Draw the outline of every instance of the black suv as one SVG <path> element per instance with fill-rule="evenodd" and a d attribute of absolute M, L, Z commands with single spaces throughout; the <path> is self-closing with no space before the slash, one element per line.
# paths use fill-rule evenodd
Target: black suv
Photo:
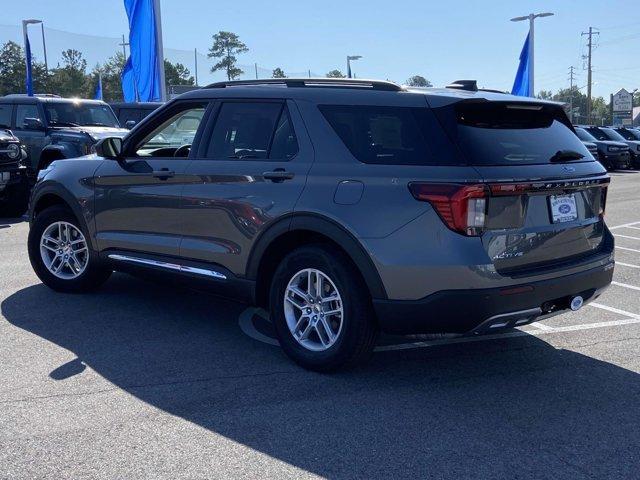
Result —
<path fill-rule="evenodd" d="M 130 129 L 155 110 L 160 107 L 163 103 L 159 102 L 113 102 L 109 104 L 117 117 L 121 126 Z"/>
<path fill-rule="evenodd" d="M 13 135 L 11 131 L 0 128 L 0 217 L 17 217 L 23 215 L 27 210 L 29 195 L 29 188 L 30 182 L 27 173 L 27 169 L 23 162 L 26 158 L 26 153 L 22 147 L 18 138 Z"/>
<path fill-rule="evenodd" d="M 51 95 L 28 96 L 24 95 L 8 95 L 0 98 L 0 125 L 11 129 L 26 148 L 30 170 L 35 172 L 45 168 L 54 160 L 77 157 L 90 153 L 94 144 L 100 139 L 109 136 L 124 136 L 128 131 L 120 128 L 120 124 L 109 106 L 103 101 L 79 99 L 66 99 Z"/>
<path fill-rule="evenodd" d="M 213 291 L 268 308 L 281 345 L 290 358 L 310 369 L 330 370 L 363 357 L 373 350 L 377 332 L 475 335 L 497 332 L 570 310 L 598 297 L 611 281 L 613 270 L 613 238 L 603 220 L 609 176 L 576 136 L 561 104 L 479 90 L 468 82 L 457 82 L 452 88 L 416 90 L 381 81 L 313 79 L 282 79 L 251 82 L 225 82 L 186 93 L 155 111 L 123 138 L 107 138 L 96 144 L 96 156 L 55 162 L 41 174 L 32 196 L 28 246 L 31 264 L 42 281 L 55 290 L 76 292 L 98 287 L 114 270 L 168 275 L 171 279 L 201 283 Z"/>

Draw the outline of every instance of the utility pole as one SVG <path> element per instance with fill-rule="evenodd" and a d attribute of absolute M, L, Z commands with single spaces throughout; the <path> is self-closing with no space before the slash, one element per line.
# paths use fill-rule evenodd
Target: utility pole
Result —
<path fill-rule="evenodd" d="M 569 94 L 570 98 L 570 119 L 573 124 L 573 115 L 574 117 L 573 108 L 573 93 L 574 71 L 574 67 L 570 66 L 569 70 L 570 90 Z"/>
<path fill-rule="evenodd" d="M 194 55 L 195 73 L 195 85 L 198 86 L 198 65 L 197 48 L 195 48 L 194 51 Z"/>
<path fill-rule="evenodd" d="M 587 57 L 588 63 L 587 71 L 588 69 L 587 90 L 587 123 L 591 125 L 591 116 L 592 98 L 591 94 L 592 88 L 592 57 L 593 43 L 592 38 L 594 34 L 599 36 L 599 32 L 594 32 L 593 27 L 589 27 L 589 32 L 582 32 L 582 36 L 588 35 L 588 53 Z"/>
<path fill-rule="evenodd" d="M 257 81 L 258 77 L 258 68 L 257 63 L 258 62 L 254 63 L 255 73 L 255 78 Z"/>
<path fill-rule="evenodd" d="M 124 58 L 126 62 L 127 57 L 126 52 L 126 46 L 129 46 L 129 43 L 125 41 L 125 36 L 123 33 L 122 38 L 122 43 L 118 44 L 121 46 L 122 46 Z"/>

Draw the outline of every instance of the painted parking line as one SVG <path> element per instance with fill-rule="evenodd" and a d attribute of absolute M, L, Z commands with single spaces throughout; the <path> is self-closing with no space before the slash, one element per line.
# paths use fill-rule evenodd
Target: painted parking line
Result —
<path fill-rule="evenodd" d="M 640 237 L 629 236 L 627 235 L 618 234 L 614 234 L 615 237 L 628 239 L 639 240 L 640 240 Z"/>
<path fill-rule="evenodd" d="M 625 227 L 627 228 L 636 230 L 640 230 L 640 227 L 634 226 L 627 226 L 629 227 Z"/>
<path fill-rule="evenodd" d="M 640 221 L 635 221 L 637 222 L 632 222 L 624 224 L 611 227 L 608 228 L 611 230 L 618 229 L 627 227 L 631 227 L 640 224 Z"/>
<path fill-rule="evenodd" d="M 621 266 L 633 268 L 640 269 L 640 265 L 629 264 L 627 263 L 616 261 L 615 264 L 616 266 L 619 265 Z"/>
<path fill-rule="evenodd" d="M 530 324 L 536 329 L 524 331 L 517 330 L 496 334 L 423 341 L 390 345 L 383 345 L 375 348 L 373 352 L 383 352 L 415 349 L 447 345 L 489 341 L 516 337 L 535 336 L 595 329 L 637 324 L 640 324 L 640 315 L 598 303 L 592 302 L 586 306 L 615 313 L 625 317 L 623 319 L 557 327 L 553 327 L 537 322 Z M 275 346 L 280 346 L 278 341 L 258 331 L 251 318 L 256 314 L 266 319 L 266 311 L 256 308 L 248 308 L 240 314 L 238 321 L 240 328 L 247 336 L 264 343 Z"/>
<path fill-rule="evenodd" d="M 611 284 L 614 285 L 626 288 L 640 291 L 640 287 L 624 283 L 613 281 L 612 280 Z"/>
<path fill-rule="evenodd" d="M 636 249 L 628 248 L 627 247 L 615 246 L 616 249 L 618 249 L 626 251 L 630 251 L 640 253 L 640 250 Z"/>

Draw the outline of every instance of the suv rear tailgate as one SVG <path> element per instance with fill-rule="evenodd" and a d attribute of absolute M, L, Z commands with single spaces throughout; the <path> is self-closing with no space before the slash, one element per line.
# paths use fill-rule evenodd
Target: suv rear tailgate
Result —
<path fill-rule="evenodd" d="M 574 165 L 560 164 L 540 166 L 535 165 L 512 167 L 476 167 L 490 187 L 492 193 L 488 200 L 487 211 L 487 228 L 482 237 L 483 245 L 499 273 L 511 275 L 531 274 L 540 269 L 546 269 L 583 259 L 601 252 L 605 246 L 606 231 L 602 216 L 609 179 L 593 161 Z"/>

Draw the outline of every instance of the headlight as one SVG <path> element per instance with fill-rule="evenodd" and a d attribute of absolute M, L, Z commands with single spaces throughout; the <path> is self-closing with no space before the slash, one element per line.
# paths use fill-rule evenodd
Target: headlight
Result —
<path fill-rule="evenodd" d="M 7 156 L 11 159 L 17 159 L 21 155 L 20 148 L 18 144 L 12 143 L 14 144 L 9 144 L 6 149 Z"/>

